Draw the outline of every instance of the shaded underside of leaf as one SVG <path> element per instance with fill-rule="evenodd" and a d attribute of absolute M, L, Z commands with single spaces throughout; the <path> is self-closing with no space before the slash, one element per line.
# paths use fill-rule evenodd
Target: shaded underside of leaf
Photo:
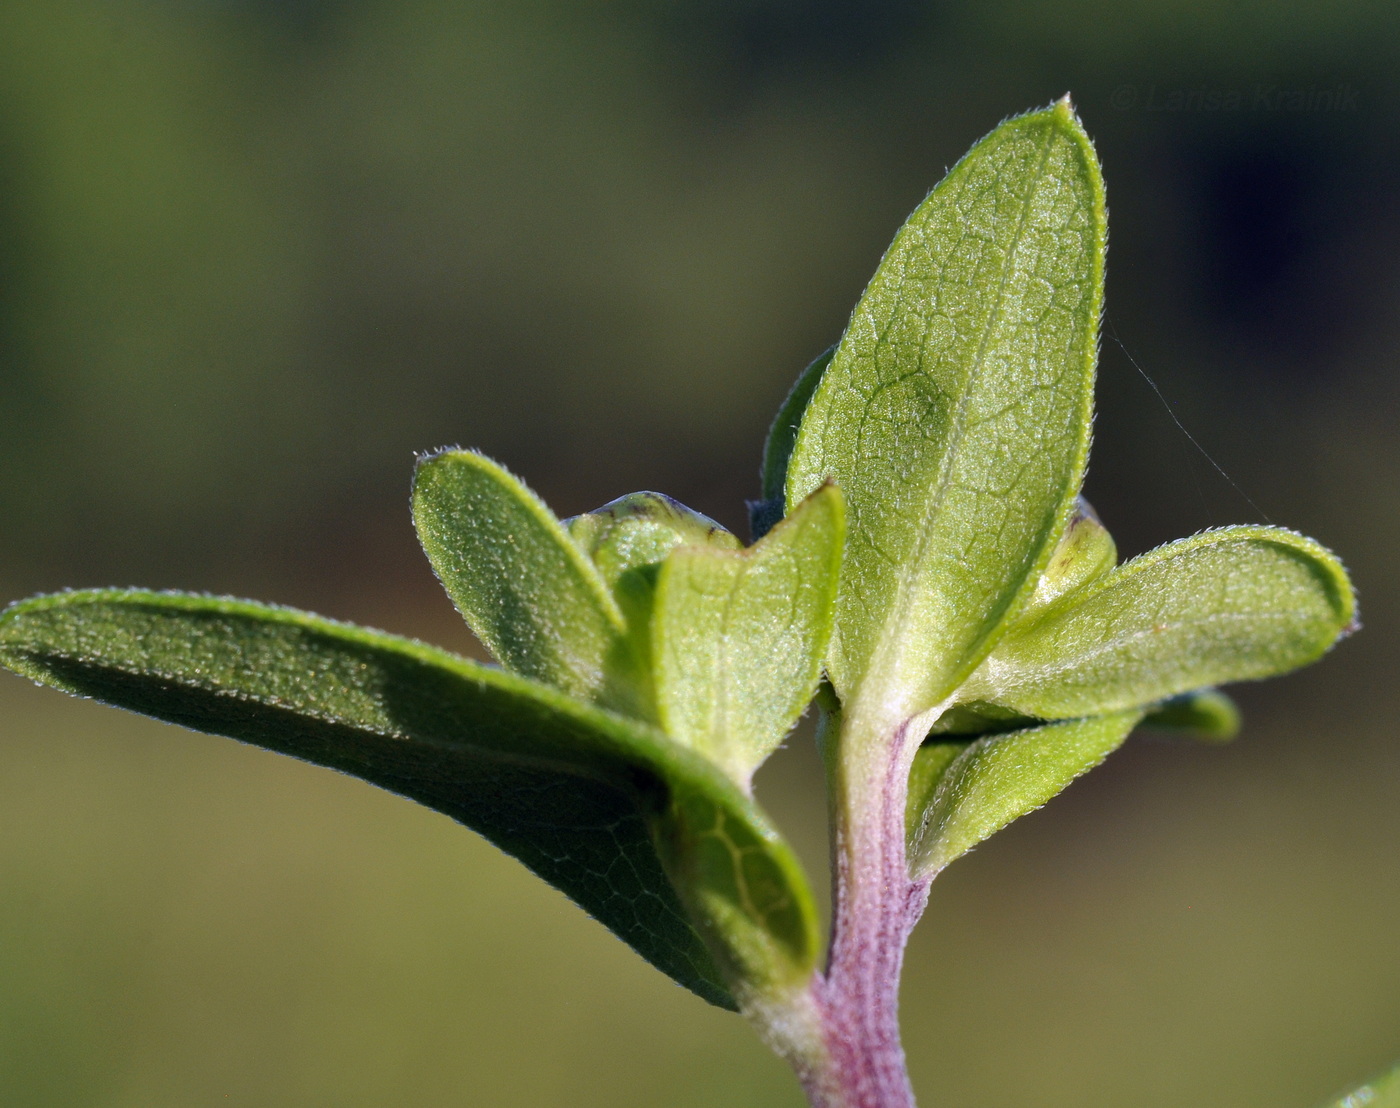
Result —
<path fill-rule="evenodd" d="M 658 582 L 652 636 L 657 705 L 663 729 L 672 737 L 711 758 L 746 788 L 753 771 L 774 751 L 813 697 L 830 635 L 844 533 L 844 513 L 840 492 L 830 484 L 814 493 L 760 542 L 740 553 L 691 546 L 676 550 L 663 565 Z"/>
<path fill-rule="evenodd" d="M 1143 713 L 1137 710 L 1098 717 L 1064 721 L 983 737 L 958 749 L 954 744 L 935 741 L 922 746 L 915 759 L 908 810 L 909 851 L 911 875 L 928 878 L 1009 823 L 1041 807 L 1083 773 L 1097 766 L 1124 741 Z"/>
<path fill-rule="evenodd" d="M 1180 733 L 1209 742 L 1226 742 L 1237 735 L 1241 725 L 1240 711 L 1230 697 L 1216 689 L 1208 688 L 1196 690 L 1168 699 L 1150 710 L 1143 722 L 1146 727 Z"/>
<path fill-rule="evenodd" d="M 1091 146 L 1067 102 L 1005 123 L 971 150 L 912 216 L 896 237 L 860 302 L 806 412 L 788 468 L 788 504 L 795 504 L 829 478 L 845 493 L 851 518 L 829 673 L 844 700 L 869 673 L 878 673 L 881 700 L 897 688 L 910 714 L 942 700 L 987 650 L 1001 622 L 1043 569 L 1079 489 L 1088 446 L 1105 235 L 1102 183 Z"/>
<path fill-rule="evenodd" d="M 1142 726 L 1184 735 L 1210 742 L 1225 742 L 1235 737 L 1241 725 L 1240 712 L 1231 698 L 1217 689 L 1208 688 L 1190 691 L 1149 706 Z M 930 738 L 966 741 L 982 735 L 1017 730 L 1048 721 L 995 704 L 978 701 L 955 705 L 941 715 L 930 728 Z"/>
<path fill-rule="evenodd" d="M 1279 528 L 1235 527 L 1211 531 L 1161 547 L 1127 563 L 1011 630 L 964 688 L 968 700 L 983 700 L 1032 716 L 1051 719 L 1101 713 L 1156 703 L 1205 686 L 1277 675 L 1318 659 L 1353 622 L 1355 601 L 1345 572 L 1332 554 L 1313 541 Z"/>
<path fill-rule="evenodd" d="M 606 660 L 623 630 L 623 618 L 596 569 L 541 500 L 505 469 L 476 452 L 452 450 L 420 459 L 414 478 L 413 515 L 419 538 L 437 576 L 467 623 L 497 659 L 510 670 L 588 698 L 604 685 Z"/>
<path fill-rule="evenodd" d="M 712 768 L 631 721 L 579 704 L 547 688 L 412 641 L 337 623 L 296 611 L 239 601 L 177 594 L 104 590 L 36 598 L 12 607 L 0 619 L 0 662 L 33 680 L 198 730 L 233 737 L 343 771 L 420 801 L 481 833 L 568 895 L 660 969 L 713 1003 L 734 1007 L 730 989 L 665 872 L 656 844 L 686 834 L 664 824 L 678 799 L 744 831 L 748 870 L 728 880 L 758 913 L 757 927 L 779 918 L 796 923 L 772 940 L 789 962 L 810 965 L 816 956 L 815 915 L 800 870 L 788 849 L 741 793 Z"/>

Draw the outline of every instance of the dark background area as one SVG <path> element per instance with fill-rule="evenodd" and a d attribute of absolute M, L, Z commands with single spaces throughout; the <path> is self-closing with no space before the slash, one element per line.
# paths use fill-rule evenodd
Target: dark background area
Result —
<path fill-rule="evenodd" d="M 0 597 L 78 585 L 137 584 L 255 595 L 473 650 L 414 542 L 406 501 L 413 453 L 453 442 L 482 448 L 522 475 L 564 517 L 639 488 L 661 489 L 740 530 L 767 422 L 797 371 L 834 339 L 898 224 L 965 149 L 1003 118 L 1071 92 L 1105 166 L 1112 227 L 1096 440 L 1087 492 L 1127 555 L 1210 525 L 1268 520 L 1314 534 L 1355 571 L 1366 628 L 1313 670 L 1242 691 L 1246 732 L 1221 750 L 1139 736 L 1100 770 L 942 876 L 912 949 L 905 993 L 907 1051 L 924 1104 L 984 1108 L 1102 1105 L 1306 1108 L 1400 1056 L 1400 751 L 1397 747 L 1397 342 L 1400 320 L 1400 7 L 1375 3 L 1146 4 L 791 0 L 521 0 L 511 5 L 379 0 L 11 0 L 0 20 Z M 447 820 L 326 772 L 6 682 L 0 690 L 0 1101 L 18 1106 L 799 1105 L 796 1086 L 741 1025 L 668 983 L 554 892 Z M 759 779 L 760 794 L 819 871 L 822 798 L 804 731 Z"/>

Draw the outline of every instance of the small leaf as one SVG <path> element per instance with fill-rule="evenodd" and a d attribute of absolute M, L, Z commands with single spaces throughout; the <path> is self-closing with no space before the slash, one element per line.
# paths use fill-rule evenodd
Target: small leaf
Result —
<path fill-rule="evenodd" d="M 761 472 L 761 500 L 749 502 L 751 539 L 757 542 L 785 515 L 785 493 L 788 465 L 804 412 L 835 352 L 834 345 L 808 365 L 791 388 L 771 426 L 765 442 Z"/>
<path fill-rule="evenodd" d="M 1059 598 L 1096 580 L 1113 569 L 1117 563 L 1116 544 L 1087 501 L 1079 496 L 1068 523 L 1024 608 L 1017 615 L 1015 623 L 1023 622 Z"/>
<path fill-rule="evenodd" d="M 938 785 L 955 759 L 969 747 L 971 740 L 957 741 L 924 741 L 916 753 L 911 767 L 906 804 L 906 835 L 909 852 L 912 858 L 925 816 Z"/>
<path fill-rule="evenodd" d="M 1008 633 L 959 695 L 968 701 L 985 701 L 1023 714 L 1050 719 L 1096 714 L 1152 704 L 1205 686 L 1277 675 L 1317 659 L 1350 627 L 1355 601 L 1346 574 L 1333 555 L 1311 540 L 1278 528 L 1236 527 L 1216 530 L 1163 546 L 1127 563 L 1087 587 L 1067 595 Z"/>
<path fill-rule="evenodd" d="M 733 991 L 804 979 L 819 953 L 816 918 L 804 877 L 791 851 L 749 799 L 707 762 L 638 722 L 579 703 L 546 686 L 415 642 L 290 610 L 240 601 L 169 593 L 102 590 L 33 598 L 0 615 L 0 663 L 36 681 L 202 731 L 228 736 L 338 769 L 418 801 L 472 827 L 572 898 L 652 963 L 712 1003 L 733 1007 Z"/>
<path fill-rule="evenodd" d="M 1238 735 L 1241 722 L 1239 710 L 1231 698 L 1217 689 L 1207 688 L 1192 691 L 1166 700 L 1150 710 L 1144 720 L 1145 727 L 1178 732 L 1209 742 L 1224 743 Z"/>
<path fill-rule="evenodd" d="M 1400 1108 L 1400 1064 L 1386 1074 L 1330 1103 L 1326 1108 Z"/>
<path fill-rule="evenodd" d="M 973 703 L 955 704 L 942 713 L 930 728 L 930 736 L 974 737 L 982 734 L 1020 729 L 1043 721 L 1031 716 L 994 704 L 978 701 Z"/>
<path fill-rule="evenodd" d="M 666 495 L 654 492 L 637 492 L 621 497 L 594 511 L 571 518 L 563 523 L 570 537 L 591 559 L 609 586 L 614 586 L 627 572 L 661 562 L 679 545 L 692 545 L 725 550 L 742 549 L 739 540 L 716 522 Z"/>
<path fill-rule="evenodd" d="M 875 684 L 861 693 L 879 712 L 910 716 L 946 698 L 989 648 L 1005 618 L 1030 591 L 1049 559 L 1079 490 L 1088 448 L 1098 321 L 1101 309 L 1105 214 L 1101 179 L 1092 148 L 1066 100 L 1050 108 L 1008 121 L 975 146 L 921 205 L 896 237 L 865 293 L 806 411 L 786 475 L 788 504 L 795 504 L 829 478 L 841 487 L 852 515 L 828 674 L 844 702 L 869 678 Z"/>
<path fill-rule="evenodd" d="M 1142 716 L 1142 711 L 1127 711 L 1101 717 L 1063 721 L 980 738 L 949 760 L 950 744 L 936 742 L 922 747 L 916 756 L 909 806 L 910 868 L 914 877 L 932 877 L 954 860 L 1011 822 L 1044 805 L 1076 778 L 1099 764 L 1122 743 Z"/>
<path fill-rule="evenodd" d="M 600 508 L 564 521 L 570 538 L 587 554 L 611 590 L 627 626 L 626 634 L 606 655 L 604 684 L 594 697 L 600 704 L 653 723 L 658 722 L 651 638 L 656 585 L 660 564 L 677 546 L 689 544 L 729 551 L 741 549 L 740 541 L 716 522 L 659 492 L 637 492 L 621 497 Z"/>
<path fill-rule="evenodd" d="M 652 640 L 659 720 L 666 733 L 716 762 L 746 790 L 752 773 L 776 748 L 813 697 L 830 633 L 844 532 L 844 512 L 839 490 L 829 484 L 814 494 L 749 550 L 732 552 L 694 545 L 678 549 L 662 564 L 658 580 Z"/>
<path fill-rule="evenodd" d="M 487 648 L 506 668 L 587 699 L 604 687 L 607 660 L 625 630 L 623 616 L 596 569 L 538 497 L 498 464 L 473 451 L 451 450 L 420 459 L 414 478 L 413 515 L 421 544 L 452 601 Z"/>

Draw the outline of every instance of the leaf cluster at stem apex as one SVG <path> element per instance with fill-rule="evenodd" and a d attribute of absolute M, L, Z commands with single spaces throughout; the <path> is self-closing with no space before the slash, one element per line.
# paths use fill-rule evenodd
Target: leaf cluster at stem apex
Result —
<path fill-rule="evenodd" d="M 1355 598 L 1341 563 L 1315 541 L 1274 526 L 1209 530 L 1120 564 L 1112 535 L 1081 496 L 1089 446 L 1106 239 L 1104 188 L 1093 147 L 1067 100 L 1004 122 L 961 160 L 899 230 L 837 344 L 804 370 L 780 410 L 764 450 L 760 499 L 750 504 L 752 546 L 661 493 L 637 492 L 564 522 L 508 470 L 472 450 L 441 450 L 418 461 L 412 514 L 422 546 L 451 600 L 500 665 L 488 667 L 410 640 L 266 604 L 178 593 L 104 589 L 30 598 L 0 615 L 0 664 L 71 693 L 327 765 L 422 802 L 474 828 L 569 896 L 664 972 L 714 1004 L 740 1009 L 793 1065 L 817 1108 L 909 1108 L 896 1010 L 901 952 L 938 871 L 1105 759 L 1140 722 L 1220 740 L 1234 734 L 1239 715 L 1216 684 L 1279 674 L 1317 659 L 1355 623 Z M 835 920 L 826 963 L 807 876 L 752 796 L 752 778 L 818 693 L 832 820 Z"/>
<path fill-rule="evenodd" d="M 906 814 L 909 875 L 923 880 L 1014 818 L 1039 806 L 1118 746 L 1140 720 L 1225 739 L 1238 725 L 1234 707 L 1212 685 L 1279 674 L 1318 658 L 1354 622 L 1354 596 L 1336 557 L 1311 540 L 1277 527 L 1228 527 L 1173 543 L 1119 566 L 1112 536 L 1080 496 L 1089 445 L 1106 238 L 1104 191 L 1095 152 L 1067 101 L 1005 122 L 966 155 L 900 229 L 834 350 L 805 371 L 774 426 L 764 460 L 765 487 L 781 478 L 793 506 L 822 481 L 835 480 L 845 495 L 850 523 L 827 669 L 841 716 L 831 755 L 838 824 L 895 802 Z M 893 761 L 898 796 L 878 796 Z"/>

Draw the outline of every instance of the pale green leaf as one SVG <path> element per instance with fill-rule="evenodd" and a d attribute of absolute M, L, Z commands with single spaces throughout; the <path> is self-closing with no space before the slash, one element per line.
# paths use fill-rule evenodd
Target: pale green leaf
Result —
<path fill-rule="evenodd" d="M 1122 743 L 1142 716 L 1142 711 L 1127 711 L 1100 717 L 1061 721 L 980 738 L 951 758 L 952 744 L 933 742 L 921 748 L 915 760 L 908 811 L 910 871 L 914 877 L 929 877 L 1009 823 L 1044 805 L 1076 778 L 1099 764 Z"/>
<path fill-rule="evenodd" d="M 1117 564 L 1116 544 L 1087 501 L 1079 496 L 1067 525 L 1025 605 L 1017 614 L 1014 623 L 1008 625 L 1007 631 L 1066 594 L 1083 587 L 1112 570 Z"/>
<path fill-rule="evenodd" d="M 964 701 L 991 703 L 1022 714 L 1049 719 L 1075 717 L 1153 704 L 1201 687 L 1280 674 L 1319 658 L 1352 623 L 1355 603 L 1347 575 L 1334 556 L 1312 540 L 1278 528 L 1234 527 L 1207 532 L 1151 551 L 1063 598 L 1010 631 L 959 694 Z"/>
<path fill-rule="evenodd" d="M 869 678 L 875 682 L 861 694 L 884 710 L 910 716 L 944 699 L 989 649 L 1001 624 L 1033 587 L 1052 552 L 1079 490 L 1089 442 L 1097 329 L 1101 309 L 1105 216 L 1101 178 L 1092 148 L 1067 102 L 1008 121 L 974 147 L 908 220 L 881 263 L 806 410 L 786 475 L 789 505 L 832 478 L 846 495 L 851 521 L 828 673 L 844 701 Z"/>
<path fill-rule="evenodd" d="M 639 722 L 579 703 L 552 688 L 415 642 L 290 610 L 240 601 L 179 594 L 102 590 L 33 598 L 0 615 L 0 663 L 36 681 L 202 731 L 226 735 L 344 771 L 445 813 L 478 831 L 565 893 L 659 968 L 716 1005 L 733 1006 L 733 990 L 804 979 L 819 954 L 816 916 L 802 872 L 790 850 L 748 798 L 710 764 Z"/>
<path fill-rule="evenodd" d="M 637 492 L 621 497 L 598 509 L 566 520 L 564 525 L 573 541 L 589 556 L 607 583 L 613 587 L 629 572 L 661 563 L 680 544 L 710 547 L 720 550 L 738 550 L 742 545 L 734 535 L 710 518 L 661 493 Z"/>
<path fill-rule="evenodd" d="M 596 569 L 540 499 L 500 465 L 472 451 L 451 450 L 420 459 L 414 478 L 413 515 L 419 538 L 436 573 L 458 610 L 493 655 L 507 668 L 581 697 L 598 696 L 604 687 L 609 654 L 617 649 L 624 631 L 624 618 Z"/>
<path fill-rule="evenodd" d="M 607 655 L 605 683 L 594 699 L 603 705 L 654 723 L 658 722 L 651 640 L 656 581 L 661 562 L 678 546 L 688 544 L 728 551 L 741 549 L 739 540 L 715 521 L 660 493 L 643 491 L 626 495 L 600 508 L 564 521 L 569 537 L 587 554 L 609 587 L 626 623 L 626 634 Z"/>
<path fill-rule="evenodd" d="M 662 565 L 658 579 L 652 637 L 657 706 L 661 725 L 668 734 L 714 761 L 746 789 L 753 772 L 776 748 L 813 697 L 831 629 L 844 532 L 844 513 L 839 490 L 829 484 L 816 492 L 752 548 L 734 552 L 693 545 L 676 549 Z"/>
<path fill-rule="evenodd" d="M 755 541 L 763 537 L 785 514 L 785 494 L 788 465 L 803 415 L 835 351 L 834 345 L 808 365 L 789 391 L 772 424 L 765 442 L 761 472 L 761 500 L 749 502 L 751 538 Z"/>
<path fill-rule="evenodd" d="M 1383 1076 L 1382 1076 L 1330 1103 L 1326 1108 L 1400 1108 L 1400 1064 Z"/>

